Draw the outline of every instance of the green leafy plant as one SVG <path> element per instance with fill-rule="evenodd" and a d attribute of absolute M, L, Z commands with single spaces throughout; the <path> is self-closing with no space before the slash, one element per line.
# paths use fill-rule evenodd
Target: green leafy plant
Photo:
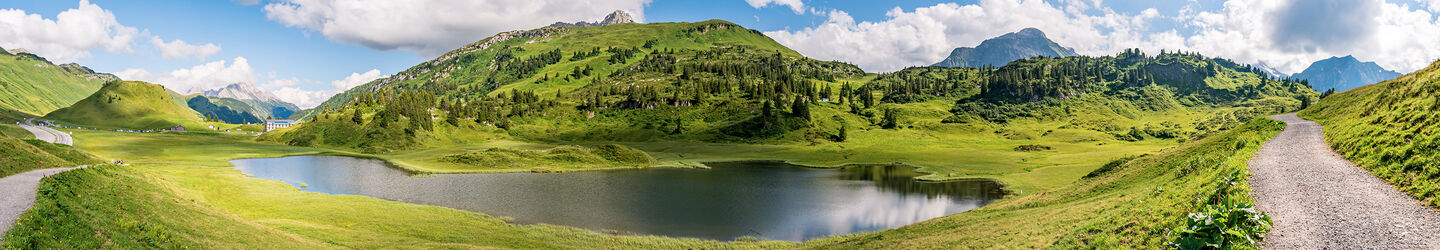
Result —
<path fill-rule="evenodd" d="M 1248 248 L 1253 247 L 1263 239 L 1265 233 L 1269 232 L 1273 223 L 1269 216 L 1257 210 L 1250 202 L 1233 200 L 1229 198 L 1231 188 L 1239 181 L 1243 181 L 1238 171 L 1231 174 L 1222 180 L 1217 192 L 1208 199 L 1208 203 L 1200 211 L 1188 214 L 1188 221 L 1185 227 L 1180 231 L 1179 236 L 1169 245 L 1182 249 L 1225 249 Z"/>

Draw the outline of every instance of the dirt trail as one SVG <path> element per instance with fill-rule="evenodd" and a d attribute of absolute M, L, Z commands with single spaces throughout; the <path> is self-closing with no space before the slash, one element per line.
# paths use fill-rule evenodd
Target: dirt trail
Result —
<path fill-rule="evenodd" d="M 1250 181 L 1258 208 L 1271 216 L 1275 224 L 1263 247 L 1278 249 L 1440 249 L 1440 214 L 1422 205 L 1416 200 L 1344 159 L 1332 151 L 1323 139 L 1321 125 L 1301 118 L 1292 113 L 1270 117 L 1287 123 L 1285 130 L 1266 143 L 1249 163 L 1249 169 L 1252 174 Z"/>

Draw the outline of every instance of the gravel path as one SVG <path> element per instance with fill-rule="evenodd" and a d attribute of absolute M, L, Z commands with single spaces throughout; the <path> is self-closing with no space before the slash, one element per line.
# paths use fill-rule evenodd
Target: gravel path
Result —
<path fill-rule="evenodd" d="M 33 206 L 36 198 L 37 187 L 39 182 L 42 178 L 62 172 L 70 170 L 75 168 L 63 168 L 59 169 L 49 169 L 37 170 L 5 177 L 0 179 L 0 189 L 5 191 L 0 193 L 0 238 L 11 228 L 18 217 Z"/>
<path fill-rule="evenodd" d="M 76 168 L 60 168 L 58 169 L 42 169 L 0 178 L 0 239 L 12 227 L 18 217 L 34 205 L 39 181 L 45 177 Z M 45 127 L 33 125 L 33 118 L 20 125 L 35 135 L 36 139 L 56 143 L 71 145 L 73 142 L 69 134 Z"/>
<path fill-rule="evenodd" d="M 1294 113 L 1270 117 L 1287 123 L 1285 130 L 1263 145 L 1256 157 L 1249 161 L 1250 181 L 1258 208 L 1271 216 L 1275 224 L 1263 247 L 1277 249 L 1440 249 L 1440 214 L 1422 205 L 1415 199 L 1398 191 L 1392 186 L 1335 154 L 1324 141 L 1320 124 L 1297 117 Z"/>

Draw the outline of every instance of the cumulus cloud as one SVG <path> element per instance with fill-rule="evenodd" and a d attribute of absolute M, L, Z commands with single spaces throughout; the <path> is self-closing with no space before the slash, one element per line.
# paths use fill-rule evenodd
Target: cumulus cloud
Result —
<path fill-rule="evenodd" d="M 1440 56 L 1440 25 L 1440 19 L 1428 12 L 1378 0 L 1338 1 L 1318 1 L 1228 0 L 1220 10 L 1197 11 L 1192 5 L 1168 16 L 1154 9 L 1146 9 L 1130 14 L 1122 14 L 1104 6 L 1102 1 L 1060 1 L 1054 4 L 1040 0 L 982 0 L 974 4 L 943 3 L 910 11 L 895 8 L 887 12 L 887 21 L 857 22 L 844 11 L 829 11 L 825 23 L 799 30 L 784 30 L 765 32 L 777 41 L 813 58 L 851 62 L 869 71 L 888 72 L 911 66 L 929 65 L 942 59 L 955 47 L 974 47 L 984 40 L 1028 27 L 1040 28 L 1051 39 L 1086 55 L 1110 55 L 1127 48 L 1144 48 L 1148 51 L 1169 50 L 1196 51 L 1249 64 L 1264 62 L 1288 73 L 1296 73 L 1316 60 L 1352 54 L 1363 60 L 1372 60 L 1386 68 L 1406 72 L 1422 68 Z M 1172 20 L 1187 28 L 1185 32 L 1171 30 L 1150 32 L 1150 22 L 1157 19 Z"/>
<path fill-rule="evenodd" d="M 595 0 L 583 1 L 561 0 L 424 0 L 410 1 L 369 0 L 286 0 L 267 4 L 263 10 L 269 19 L 285 25 L 319 33 L 336 42 L 357 45 L 376 50 L 403 50 L 416 52 L 422 56 L 431 57 L 504 31 L 537 28 L 556 22 L 597 21 L 614 10 L 625 10 L 638 20 L 643 20 L 643 8 L 651 0 Z"/>
<path fill-rule="evenodd" d="M 378 69 L 373 69 L 363 73 L 353 73 L 343 79 L 330 82 L 332 86 L 341 91 L 348 90 L 352 88 L 372 81 L 384 77 Z"/>
<path fill-rule="evenodd" d="M 221 51 L 221 47 L 212 43 L 208 43 L 203 45 L 193 45 L 179 39 L 174 40 L 170 42 L 164 42 L 162 38 L 155 36 L 150 38 L 152 45 L 159 50 L 163 58 L 168 59 L 193 58 L 197 60 L 202 60 Z"/>
<path fill-rule="evenodd" d="M 801 0 L 745 0 L 748 4 L 755 8 L 760 8 L 768 6 L 773 4 L 778 6 L 782 5 L 784 6 L 788 6 L 797 14 L 801 14 L 805 12 L 805 7 Z"/>
<path fill-rule="evenodd" d="M 38 14 L 31 13 L 18 9 L 0 9 L 0 46 L 9 49 L 22 48 L 58 63 L 66 63 L 90 56 L 90 50 L 101 48 L 113 53 L 133 53 L 133 40 L 141 34 L 136 28 L 124 26 L 117 21 L 113 13 L 85 0 L 80 0 L 78 7 L 61 12 L 53 19 L 47 19 Z"/>
<path fill-rule="evenodd" d="M 144 81 L 163 85 L 169 89 L 183 93 L 193 93 L 201 90 L 216 89 L 235 83 L 256 83 L 255 73 L 245 57 L 235 57 L 229 64 L 224 60 L 207 63 L 160 74 L 155 74 L 143 69 L 128 69 L 114 74 L 122 79 Z"/>
<path fill-rule="evenodd" d="M 315 83 L 312 81 L 303 81 L 297 78 L 283 79 L 274 80 L 262 85 L 266 89 L 273 89 L 271 93 L 283 100 L 297 105 L 302 108 L 312 108 L 324 102 L 334 95 L 365 83 L 384 77 L 378 69 L 374 69 L 361 73 L 352 73 L 348 76 L 339 80 L 331 81 L 328 87 L 332 87 L 332 89 L 315 90 L 307 90 L 297 87 L 303 82 Z"/>
<path fill-rule="evenodd" d="M 1029 27 L 1039 28 L 1052 39 L 1064 45 L 1073 47 L 1082 54 L 1108 54 L 1129 47 L 1153 47 L 1150 37 L 1169 38 L 1167 34 L 1140 34 L 1150 19 L 1160 16 L 1156 10 L 1146 10 L 1137 15 L 1122 15 L 1108 9 L 1100 9 L 1103 15 L 1095 16 L 1080 14 L 1095 7 L 1083 2 L 1073 1 L 1061 8 L 1040 0 L 983 0 L 976 4 L 966 5 L 943 3 L 907 12 L 897 7 L 887 12 L 888 20 L 877 22 L 856 22 L 844 11 L 829 11 L 826 23 L 796 31 L 785 30 L 766 32 L 768 36 L 811 57 L 851 62 L 869 71 L 894 71 L 908 66 L 927 65 L 940 61 L 955 47 L 972 47 L 987 39 Z"/>

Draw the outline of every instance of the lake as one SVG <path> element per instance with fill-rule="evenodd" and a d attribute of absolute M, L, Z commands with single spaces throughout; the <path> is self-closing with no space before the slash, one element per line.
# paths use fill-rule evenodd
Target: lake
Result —
<path fill-rule="evenodd" d="M 402 202 L 440 206 L 511 218 L 522 224 L 540 223 L 653 235 L 728 240 L 743 236 L 753 236 L 765 239 L 796 241 L 828 236 L 888 229 L 977 208 L 1004 195 L 1000 184 L 989 180 L 970 180 L 946 182 L 919 181 L 912 178 L 920 175 L 911 168 L 903 166 L 854 166 L 830 169 L 809 168 L 776 162 L 737 162 L 707 163 L 712 169 L 655 168 L 639 170 L 616 170 L 555 173 L 445 174 L 416 178 L 379 160 L 334 156 L 295 156 L 280 158 L 232 160 L 239 170 L 254 177 L 285 182 L 309 192 L 359 195 Z"/>

